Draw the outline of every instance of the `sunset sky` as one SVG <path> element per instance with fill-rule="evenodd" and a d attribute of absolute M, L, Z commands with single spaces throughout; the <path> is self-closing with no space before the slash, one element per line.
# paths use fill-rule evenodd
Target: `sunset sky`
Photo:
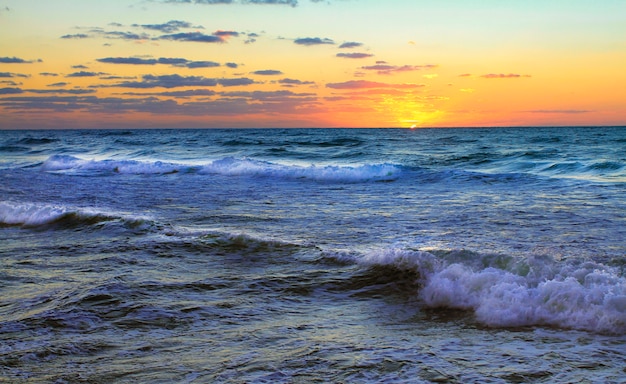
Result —
<path fill-rule="evenodd" d="M 334 127 L 404 127 L 582 125 L 626 125 L 626 0 L 489 0 L 473 1 L 451 0 L 88 0 L 0 0 L 0 129 L 29 128 Z"/>

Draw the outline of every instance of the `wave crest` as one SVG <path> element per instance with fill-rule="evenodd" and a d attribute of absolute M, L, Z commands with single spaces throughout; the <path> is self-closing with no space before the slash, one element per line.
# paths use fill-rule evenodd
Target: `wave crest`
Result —
<path fill-rule="evenodd" d="M 466 262 L 459 261 L 460 256 L 452 254 L 438 254 L 427 252 L 392 248 L 370 253 L 363 256 L 342 256 L 368 267 L 383 266 L 416 271 L 417 285 L 421 288 L 416 293 L 422 303 L 431 308 L 446 308 L 472 311 L 477 321 L 485 325 L 495 327 L 511 327 L 544 325 L 609 334 L 626 334 L 626 279 L 617 268 L 591 262 L 580 263 L 564 261 L 560 262 L 542 257 L 503 263 L 492 255 L 471 254 L 476 259 Z M 456 260 L 451 263 L 445 259 Z"/>
<path fill-rule="evenodd" d="M 78 208 L 65 206 L 28 203 L 22 203 L 0 202 L 0 226 L 16 226 L 28 228 L 35 228 L 55 224 L 59 224 L 64 227 L 74 227 L 94 225 L 103 222 L 119 220 L 132 227 L 138 226 L 146 222 L 144 218 L 127 217 L 123 215 L 117 215 L 103 212 L 90 208 Z"/>
<path fill-rule="evenodd" d="M 246 158 L 225 157 L 200 166 L 164 162 L 158 161 L 150 162 L 130 160 L 86 160 L 67 155 L 54 155 L 47 159 L 41 166 L 42 171 L 87 174 L 107 172 L 113 174 L 168 174 L 182 172 L 188 173 L 213 174 L 228 176 L 258 177 L 291 180 L 298 179 L 331 182 L 344 182 L 393 181 L 399 178 L 402 172 L 401 167 L 393 164 L 370 164 L 350 166 L 346 165 L 330 165 L 322 166 L 312 165 L 306 166 L 288 165 Z"/>

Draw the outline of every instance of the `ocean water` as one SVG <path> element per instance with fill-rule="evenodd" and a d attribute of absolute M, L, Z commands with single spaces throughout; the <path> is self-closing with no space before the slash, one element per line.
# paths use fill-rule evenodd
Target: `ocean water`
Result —
<path fill-rule="evenodd" d="M 561 128 L 453 129 L 353 129 L 0 131 L 0 382 L 15 383 L 174 383 L 327 383 L 438 382 L 461 383 L 626 383 L 626 127 Z"/>

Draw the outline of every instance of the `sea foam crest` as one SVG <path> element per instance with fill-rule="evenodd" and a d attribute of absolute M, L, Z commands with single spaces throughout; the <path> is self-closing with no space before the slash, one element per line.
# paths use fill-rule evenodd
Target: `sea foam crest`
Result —
<path fill-rule="evenodd" d="M 146 218 L 129 217 L 107 213 L 90 208 L 79 208 L 66 206 L 29 203 L 17 203 L 4 201 L 0 203 L 0 225 L 9 226 L 36 227 L 42 226 L 66 220 L 68 224 L 78 225 L 85 224 L 92 224 L 105 221 L 120 220 L 132 226 L 135 226 L 145 222 Z"/>
<path fill-rule="evenodd" d="M 47 159 L 41 166 L 42 171 L 57 172 L 74 172 L 79 173 L 104 172 L 126 174 L 162 174 L 182 172 L 198 172 L 202 174 L 215 174 L 229 176 L 262 177 L 281 179 L 306 179 L 318 181 L 341 182 L 391 181 L 400 177 L 401 170 L 399 166 L 391 164 L 370 164 L 350 166 L 346 165 L 327 165 L 323 166 L 311 165 L 307 166 L 289 165 L 246 158 L 225 157 L 200 166 L 180 164 L 157 161 L 152 162 L 131 160 L 115 160 L 111 159 L 99 160 L 86 160 L 67 155 L 54 155 Z"/>
<path fill-rule="evenodd" d="M 392 164 L 369 164 L 353 166 L 343 165 L 310 166 L 288 165 L 250 159 L 242 159 L 227 157 L 213 162 L 204 166 L 201 172 L 235 176 L 251 176 L 290 179 L 307 179 L 319 181 L 350 182 L 377 181 L 394 181 L 400 176 L 401 168 Z"/>
<path fill-rule="evenodd" d="M 114 160 L 110 159 L 102 160 L 86 160 L 67 155 L 54 155 L 49 158 L 42 164 L 41 169 L 45 171 L 49 171 L 53 172 L 58 171 L 97 172 L 109 172 L 131 174 L 155 174 L 174 173 L 188 167 L 183 165 L 158 161 L 154 162 L 147 162 L 131 160 Z"/>
<path fill-rule="evenodd" d="M 479 268 L 462 263 L 450 263 L 428 252 L 397 249 L 386 249 L 368 254 L 354 261 L 367 266 L 383 265 L 418 271 L 421 289 L 416 293 L 426 306 L 467 310 L 473 311 L 477 320 L 487 326 L 506 327 L 544 325 L 611 334 L 626 334 L 626 278 L 615 268 L 592 262 L 578 264 L 541 259 L 528 259 L 527 273 L 518 274 L 525 268 L 513 267 L 512 271 L 491 266 Z"/>

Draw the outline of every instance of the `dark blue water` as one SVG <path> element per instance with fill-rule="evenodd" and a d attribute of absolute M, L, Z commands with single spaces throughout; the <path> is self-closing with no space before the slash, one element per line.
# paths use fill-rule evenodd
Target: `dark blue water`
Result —
<path fill-rule="evenodd" d="M 591 128 L 259 130 L 0 131 L 0 382 L 496 382 L 624 382 L 626 359 L 626 127 L 595 127 Z"/>

